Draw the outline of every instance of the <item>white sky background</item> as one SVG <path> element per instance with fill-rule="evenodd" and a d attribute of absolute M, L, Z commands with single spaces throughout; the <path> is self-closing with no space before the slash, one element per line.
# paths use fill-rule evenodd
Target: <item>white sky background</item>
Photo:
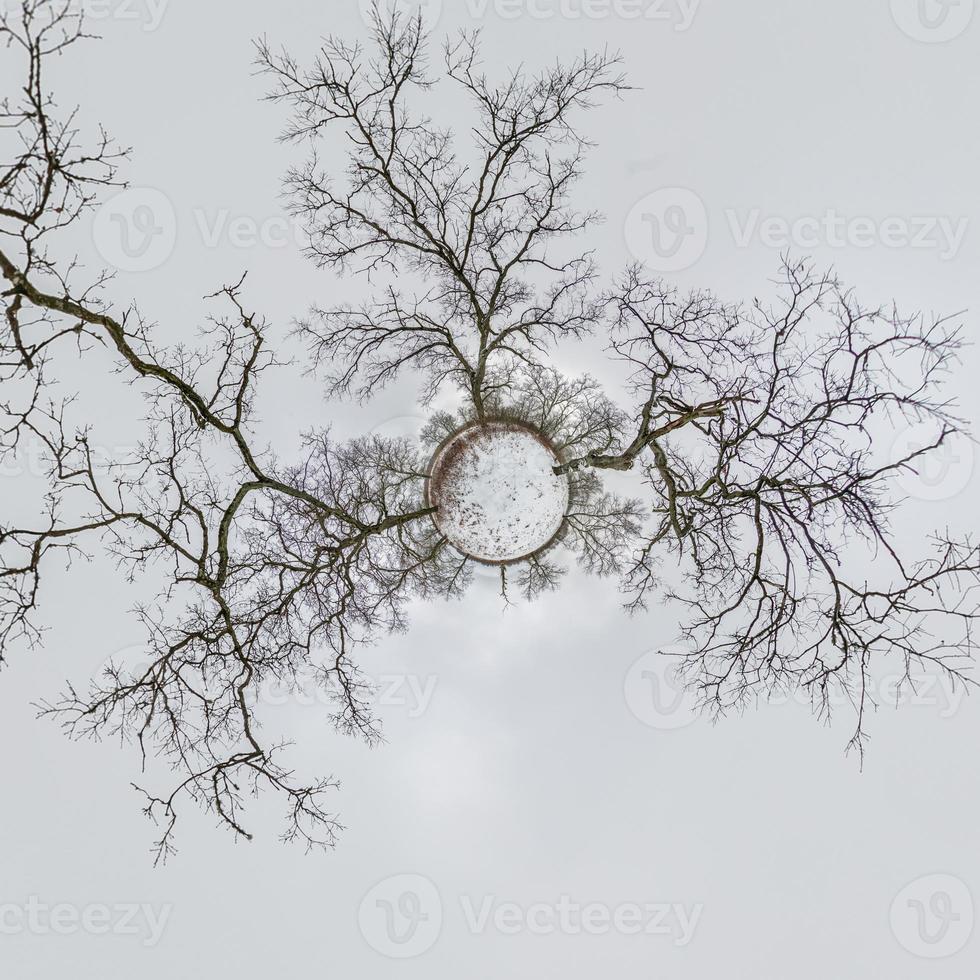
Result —
<path fill-rule="evenodd" d="M 128 587 L 105 560 L 73 574 L 47 580 L 47 647 L 13 656 L 0 681 L 0 734 L 6 747 L 0 811 L 0 907 L 68 904 L 74 909 L 146 903 L 170 915 L 155 947 L 125 933 L 0 927 L 0 975 L 11 980 L 311 976 L 359 978 L 565 978 L 778 980 L 972 978 L 980 952 L 965 891 L 980 897 L 976 755 L 980 702 L 930 691 L 917 704 L 876 714 L 865 772 L 842 753 L 852 730 L 846 709 L 828 729 L 795 704 L 768 706 L 715 726 L 644 704 L 634 665 L 644 654 L 675 642 L 677 614 L 665 608 L 629 620 L 620 611 L 615 585 L 572 575 L 559 594 L 502 613 L 494 582 L 481 579 L 462 605 L 421 605 L 409 633 L 364 654 L 369 672 L 400 678 L 381 708 L 389 744 L 375 751 L 333 735 L 316 704 L 269 706 L 269 722 L 296 740 L 295 762 L 343 781 L 334 803 L 348 829 L 335 853 L 309 857 L 277 843 L 279 801 L 261 803 L 251 814 L 256 843 L 241 846 L 185 805 L 175 859 L 154 872 L 148 850 L 153 834 L 128 783 L 139 776 L 135 751 L 68 742 L 29 707 L 143 639 L 129 610 L 152 586 Z M 645 249 L 642 216 L 682 203 L 695 230 L 676 257 L 678 284 L 711 287 L 727 300 L 766 296 L 779 259 L 778 226 L 806 218 L 869 219 L 840 242 L 804 225 L 795 251 L 836 267 L 868 305 L 895 299 L 905 310 L 980 310 L 980 128 L 980 15 L 965 23 L 974 0 L 963 0 L 938 30 L 958 34 L 941 44 L 917 18 L 915 0 L 789 4 L 769 0 L 662 2 L 663 19 L 630 19 L 631 0 L 492 0 L 484 16 L 475 0 L 445 2 L 438 28 L 483 27 L 488 68 L 574 56 L 585 46 L 621 49 L 634 92 L 591 117 L 586 129 L 597 142 L 578 201 L 609 216 L 588 242 L 609 276 Z M 283 217 L 278 178 L 299 151 L 276 143 L 284 109 L 260 101 L 268 81 L 252 76 L 252 39 L 264 33 L 308 61 L 320 33 L 367 37 L 357 2 L 172 0 L 163 7 L 132 2 L 94 5 L 103 41 L 78 50 L 49 71 L 63 107 L 74 102 L 135 152 L 125 175 L 135 187 L 159 189 L 173 205 L 178 236 L 172 256 L 153 271 L 120 275 L 111 293 L 122 303 L 135 296 L 165 340 L 188 339 L 206 312 L 200 298 L 249 270 L 246 299 L 282 331 L 312 303 L 338 304 L 363 288 L 306 264 L 293 242 L 277 247 L 264 223 Z M 280 371 L 263 401 L 264 431 L 286 457 L 302 429 L 329 421 L 340 434 L 405 430 L 416 412 L 409 380 L 364 406 L 324 403 L 316 383 Z M 913 554 L 933 527 L 976 530 L 977 469 L 965 448 L 920 486 L 898 520 L 899 537 Z M 667 936 L 560 927 L 561 898 L 607 910 L 667 905 L 700 917 L 686 946 L 675 909 L 664 920 Z M 96 356 L 78 373 L 96 444 L 126 447 L 137 433 Z M 377 913 L 375 898 L 397 901 L 407 880 L 429 918 L 402 950 L 414 958 L 386 959 Z M 40 486 L 24 471 L 0 477 L 3 514 L 27 508 Z M 562 349 L 558 365 L 617 378 L 598 358 L 599 340 Z M 203 233 L 224 215 L 267 229 L 252 246 Z M 965 417 L 980 418 L 975 350 L 956 381 Z M 509 905 L 555 909 L 555 931 L 510 926 Z M 909 900 L 940 912 L 920 935 Z M 949 894 L 957 920 L 945 932 L 936 892 Z M 77 236 L 80 253 L 97 265 L 90 223 Z M 437 99 L 431 115 L 466 131 L 455 102 L 442 120 Z M 918 244 L 900 244 L 904 228 L 921 238 L 922 218 L 935 225 Z M 956 249 L 942 241 L 943 228 L 967 229 Z M 469 924 L 487 901 L 492 911 L 483 931 Z M 769 237 L 740 231 L 776 218 Z M 10 55 L 2 52 L 0 78 L 10 90 Z M 972 337 L 980 336 L 975 311 L 965 318 Z"/>

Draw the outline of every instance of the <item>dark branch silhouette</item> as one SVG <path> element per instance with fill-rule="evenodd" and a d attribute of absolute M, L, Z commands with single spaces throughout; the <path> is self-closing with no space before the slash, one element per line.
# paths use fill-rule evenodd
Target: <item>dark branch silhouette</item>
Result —
<path fill-rule="evenodd" d="M 424 377 L 423 402 L 447 381 L 463 391 L 482 417 L 488 397 L 507 393 L 519 367 L 537 364 L 554 342 L 591 331 L 600 310 L 590 288 L 596 275 L 591 255 L 575 251 L 575 239 L 598 220 L 597 213 L 576 211 L 569 201 L 588 145 L 575 127 L 575 117 L 594 107 L 596 100 L 625 90 L 614 55 L 588 53 L 569 65 L 557 65 L 534 77 L 518 72 L 495 85 L 481 71 L 477 35 L 464 35 L 445 46 L 443 84 L 459 87 L 474 110 L 470 144 L 461 148 L 412 104 L 433 87 L 421 19 L 375 18 L 371 50 L 331 37 L 310 69 L 301 68 L 289 54 L 274 54 L 265 42 L 259 46 L 259 63 L 276 81 L 272 98 L 294 111 L 285 138 L 312 141 L 315 151 L 308 164 L 289 173 L 287 181 L 295 213 L 305 219 L 311 235 L 310 254 L 321 265 L 374 272 L 387 268 L 398 277 L 362 309 L 317 310 L 300 328 L 317 363 L 338 366 L 327 373 L 330 392 L 368 395 L 409 367 Z M 320 140 L 343 133 L 350 145 L 347 185 L 341 186 L 322 171 L 315 152 Z M 413 294 L 401 285 L 408 270 L 425 285 Z M 568 239 L 567 256 L 557 257 Z"/>
<path fill-rule="evenodd" d="M 708 708 L 720 713 L 781 686 L 806 689 L 822 712 L 838 687 L 854 696 L 859 721 L 852 745 L 863 751 L 870 662 L 880 654 L 901 659 L 911 684 L 914 668 L 938 668 L 954 683 L 966 683 L 979 596 L 980 552 L 972 541 L 941 534 L 915 563 L 897 553 L 889 527 L 897 471 L 913 468 L 963 427 L 943 393 L 943 381 L 962 344 L 960 330 L 944 318 L 905 317 L 893 309 L 866 309 L 833 276 L 817 274 L 808 263 L 785 262 L 780 280 L 781 298 L 771 306 L 756 300 L 749 308 L 727 307 L 705 292 L 682 297 L 663 283 L 646 281 L 633 269 L 614 296 L 613 351 L 633 369 L 633 388 L 639 402 L 637 435 L 616 455 L 584 458 L 591 467 L 639 468 L 650 495 L 653 523 L 625 578 L 635 608 L 657 589 L 665 550 L 676 553 L 685 572 L 684 589 L 670 594 L 688 609 L 685 632 L 692 645 L 684 672 Z M 881 458 L 881 438 L 901 424 L 931 422 L 936 434 L 933 443 L 896 460 Z M 847 570 L 865 556 L 874 556 L 876 582 L 855 579 Z"/>

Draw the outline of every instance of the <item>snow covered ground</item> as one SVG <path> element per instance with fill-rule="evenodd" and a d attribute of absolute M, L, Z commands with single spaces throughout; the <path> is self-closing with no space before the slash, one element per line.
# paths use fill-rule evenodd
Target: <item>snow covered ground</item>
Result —
<path fill-rule="evenodd" d="M 546 545 L 560 529 L 569 503 L 568 478 L 554 475 L 553 468 L 559 460 L 536 432 L 505 422 L 489 422 L 462 430 L 443 448 L 433 466 L 429 492 L 431 502 L 439 508 L 434 522 L 459 551 L 488 562 L 506 562 L 524 558 Z"/>

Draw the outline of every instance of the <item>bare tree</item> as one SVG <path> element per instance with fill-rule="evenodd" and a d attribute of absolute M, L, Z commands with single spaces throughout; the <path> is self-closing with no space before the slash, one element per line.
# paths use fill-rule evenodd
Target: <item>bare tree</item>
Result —
<path fill-rule="evenodd" d="M 318 364 L 339 365 L 327 376 L 330 392 L 369 395 L 408 367 L 424 376 L 423 403 L 447 381 L 463 391 L 481 417 L 491 396 L 507 396 L 519 367 L 536 364 L 553 342 L 591 331 L 600 309 L 590 287 L 596 275 L 591 254 L 576 251 L 574 240 L 600 218 L 595 212 L 578 213 L 569 202 L 588 145 L 574 125 L 574 116 L 593 107 L 598 97 L 620 94 L 625 88 L 616 56 L 588 53 L 567 66 L 559 64 L 532 78 L 519 71 L 495 85 L 481 71 L 477 35 L 464 35 L 444 47 L 444 83 L 459 87 L 473 107 L 472 145 L 458 151 L 452 137 L 412 107 L 411 98 L 432 88 L 422 19 L 385 18 L 376 12 L 371 50 L 331 37 L 310 69 L 302 69 L 288 53 L 274 54 L 266 43 L 259 45 L 259 63 L 276 81 L 273 98 L 294 110 L 285 138 L 313 142 L 314 154 L 308 164 L 291 172 L 287 182 L 295 213 L 305 219 L 311 233 L 310 255 L 322 265 L 373 271 L 388 267 L 402 277 L 411 269 L 426 285 L 414 296 L 393 282 L 363 309 L 319 310 L 300 328 Z M 351 145 L 347 186 L 339 187 L 320 169 L 315 150 L 319 140 L 334 132 L 345 134 Z M 557 255 L 567 239 L 572 250 L 564 258 Z"/>
<path fill-rule="evenodd" d="M 636 434 L 615 454 L 587 454 L 567 465 L 639 470 L 650 495 L 652 522 L 625 578 L 634 609 L 658 589 L 664 549 L 676 553 L 685 571 L 684 589 L 669 594 L 689 610 L 684 633 L 693 645 L 682 671 L 707 708 L 718 714 L 784 686 L 808 691 L 820 712 L 828 712 L 835 689 L 852 695 L 859 719 L 851 745 L 864 754 L 866 712 L 874 705 L 869 683 L 872 661 L 897 657 L 909 685 L 928 668 L 939 669 L 953 685 L 969 683 L 973 624 L 980 610 L 980 551 L 972 539 L 937 533 L 928 552 L 914 562 L 898 553 L 890 528 L 896 474 L 914 468 L 964 428 L 943 392 L 943 382 L 962 345 L 961 331 L 947 318 L 904 317 L 894 308 L 865 309 L 832 275 L 819 275 L 810 264 L 785 261 L 780 282 L 782 296 L 774 305 L 728 306 L 704 292 L 684 295 L 631 269 L 610 299 L 614 312 L 612 351 L 631 367 L 637 403 Z M 932 423 L 935 439 L 897 459 L 883 459 L 875 444 L 898 425 Z M 875 558 L 876 582 L 855 577 L 847 568 L 862 567 L 861 554 Z"/>
<path fill-rule="evenodd" d="M 15 644 L 42 640 L 38 608 L 45 569 L 95 546 L 115 556 L 130 579 L 161 569 L 167 584 L 155 603 L 139 609 L 153 649 L 148 665 L 114 664 L 87 691 L 70 690 L 42 708 L 79 736 L 118 735 L 167 760 L 176 774 L 163 789 L 142 786 L 146 812 L 161 824 L 157 855 L 169 854 L 181 801 L 193 800 L 239 836 L 250 837 L 243 811 L 248 795 L 270 788 L 287 802 L 286 838 L 329 847 L 339 826 L 328 806 L 333 777 L 301 778 L 288 768 L 282 744 L 264 737 L 255 706 L 260 685 L 312 675 L 334 694 L 337 729 L 372 740 L 380 736 L 355 646 L 404 627 L 408 599 L 460 596 L 470 581 L 472 562 L 438 531 L 427 496 L 428 450 L 475 420 L 516 419 L 546 437 L 571 493 L 557 542 L 514 568 L 517 587 L 529 599 L 558 586 L 566 569 L 556 548 L 565 547 L 589 573 L 623 576 L 630 608 L 639 609 L 660 584 L 659 571 L 673 552 L 686 574 L 683 587 L 665 590 L 687 609 L 691 653 L 683 669 L 707 707 L 720 713 L 788 684 L 803 687 L 825 711 L 834 684 L 854 693 L 859 717 L 854 744 L 863 749 L 870 665 L 879 655 L 900 657 L 908 680 L 930 666 L 965 684 L 980 574 L 978 547 L 949 533 L 936 536 L 934 554 L 911 564 L 888 535 L 892 478 L 963 428 L 941 390 L 962 341 L 950 323 L 863 309 L 834 278 L 787 260 L 776 305 L 727 306 L 705 292 L 685 297 L 632 269 L 606 294 L 597 289 L 593 257 L 575 246 L 599 215 L 573 209 L 571 195 L 589 145 L 577 129 L 577 115 L 626 89 L 613 55 L 590 54 L 532 77 L 518 72 L 494 84 L 481 73 L 477 37 L 464 35 L 444 47 L 441 83 L 457 87 L 474 106 L 472 138 L 460 147 L 413 105 L 433 87 L 421 21 L 377 17 L 369 50 L 331 38 L 309 70 L 260 43 L 259 62 L 275 79 L 274 99 L 292 107 L 287 138 L 312 142 L 313 157 L 286 178 L 294 210 L 306 220 L 314 261 L 389 279 L 365 307 L 314 311 L 298 328 L 332 394 L 368 395 L 405 370 L 419 379 L 423 405 L 448 388 L 460 398 L 459 411 L 433 415 L 421 449 L 404 440 L 369 438 L 337 443 L 327 430 L 308 432 L 299 459 L 282 462 L 258 440 L 255 406 L 263 377 L 281 368 L 269 325 L 246 305 L 243 277 L 206 299 L 217 306 L 196 349 L 166 346 L 135 305 L 120 309 L 105 298 L 111 281 L 58 256 L 59 232 L 93 208 L 99 191 L 116 186 L 123 153 L 104 132 L 88 143 L 44 88 L 43 65 L 87 36 L 69 0 L 26 0 L 19 15 L 0 18 L 0 38 L 24 65 L 26 85 L 0 107 L 5 164 L 0 165 L 0 270 L 4 316 L 0 326 L 0 456 L 31 440 L 44 448 L 50 489 L 36 525 L 0 524 L 0 664 Z M 104 469 L 94 463 L 91 434 L 61 390 L 62 350 L 107 349 L 146 401 L 145 436 L 137 451 Z M 620 410 L 592 377 L 568 379 L 546 362 L 553 345 L 598 327 L 611 337 L 611 353 L 630 367 L 633 411 Z M 896 462 L 876 459 L 873 439 L 896 422 L 926 420 L 936 425 L 935 443 Z M 326 131 L 346 133 L 350 150 L 346 185 L 338 188 L 318 163 L 316 144 Z M 635 474 L 647 503 L 611 494 L 602 481 L 606 470 Z M 882 581 L 870 584 L 846 572 L 858 546 L 874 550 Z"/>
<path fill-rule="evenodd" d="M 59 231 L 93 205 L 92 186 L 113 184 L 119 154 L 104 133 L 93 150 L 81 148 L 70 116 L 62 123 L 42 85 L 43 60 L 86 36 L 70 4 L 34 0 L 0 22 L 0 37 L 26 61 L 28 80 L 21 103 L 3 105 L 4 122 L 19 154 L 2 171 L 0 272 L 6 281 L 4 330 L 0 335 L 6 453 L 29 437 L 45 447 L 51 484 L 45 521 L 36 527 L 0 527 L 0 658 L 17 639 L 40 640 L 36 615 L 42 572 L 60 554 L 79 554 L 87 539 L 101 541 L 134 575 L 153 562 L 167 566 L 172 581 L 156 607 L 140 610 L 154 650 L 153 663 L 136 675 L 114 665 L 85 695 L 74 691 L 44 710 L 61 717 L 72 734 L 120 734 L 169 759 L 180 781 L 164 794 L 146 791 L 147 813 L 163 822 L 158 854 L 169 852 L 181 795 L 210 809 L 237 834 L 248 837 L 240 814 L 244 794 L 266 787 L 284 794 L 290 807 L 285 837 L 315 845 L 332 844 L 337 822 L 323 807 L 332 779 L 301 783 L 279 761 L 281 746 L 262 741 L 253 708 L 255 691 L 264 679 L 313 670 L 338 691 L 337 727 L 377 738 L 362 677 L 350 658 L 351 643 L 404 625 L 402 606 L 408 595 L 454 594 L 466 583 L 462 562 L 436 535 L 423 500 L 421 462 L 409 443 L 374 438 L 338 446 L 325 434 L 312 434 L 302 463 L 284 467 L 253 441 L 250 428 L 255 386 L 276 361 L 266 344 L 267 326 L 243 305 L 240 282 L 215 294 L 229 312 L 210 323 L 199 351 L 160 348 L 135 307 L 117 314 L 100 298 L 107 278 L 79 285 L 80 269 L 51 258 L 47 249 Z M 148 402 L 147 437 L 134 458 L 115 462 L 106 475 L 94 463 L 87 430 L 71 428 L 64 405 L 50 402 L 58 348 L 69 342 L 84 351 L 95 345 L 111 348 L 124 372 L 141 384 Z M 214 447 L 219 442 L 230 447 L 236 460 L 226 473 L 216 472 Z M 181 617 L 168 611 L 183 602 Z"/>

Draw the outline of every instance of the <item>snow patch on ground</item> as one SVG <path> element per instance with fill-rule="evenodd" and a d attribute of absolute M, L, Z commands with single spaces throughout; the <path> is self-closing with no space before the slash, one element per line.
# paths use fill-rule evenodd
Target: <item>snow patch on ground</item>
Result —
<path fill-rule="evenodd" d="M 569 504 L 569 485 L 566 477 L 554 475 L 553 468 L 558 462 L 554 453 L 537 433 L 510 423 L 489 422 L 462 430 L 443 447 L 433 465 L 429 492 L 431 503 L 439 508 L 433 520 L 454 546 L 469 556 L 489 562 L 505 562 L 527 557 L 550 542 L 562 525 Z"/>

